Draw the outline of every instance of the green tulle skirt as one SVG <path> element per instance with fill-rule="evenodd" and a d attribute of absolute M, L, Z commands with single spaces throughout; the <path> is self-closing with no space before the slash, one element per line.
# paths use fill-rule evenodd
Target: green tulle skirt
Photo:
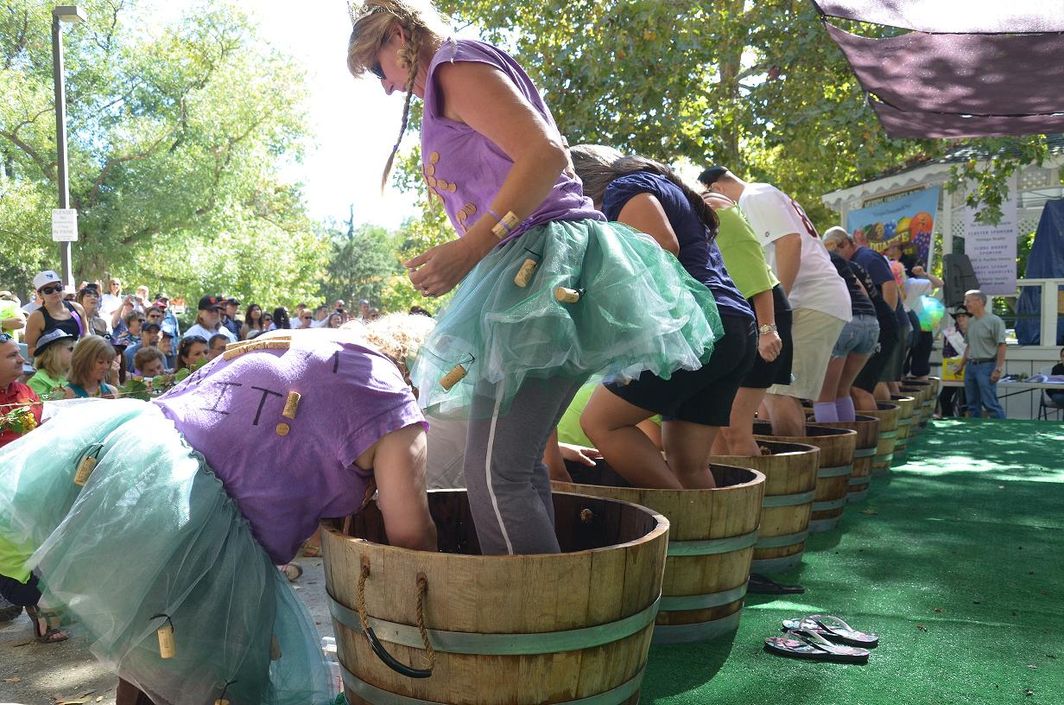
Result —
<path fill-rule="evenodd" d="M 236 705 L 326 703 L 330 700 L 329 678 L 312 618 L 251 533 L 251 528 L 203 458 L 189 448 L 171 422 L 152 404 L 131 400 L 93 400 L 70 409 L 0 451 L 0 536 L 14 545 L 38 547 L 29 562 L 40 574 L 45 600 L 64 607 L 90 639 L 92 652 L 161 705 L 200 705 L 214 701 L 229 682 L 226 698 Z M 100 459 L 83 488 L 73 482 L 78 464 L 87 451 Z M 174 657 L 162 659 L 156 630 L 173 625 Z"/>
<path fill-rule="evenodd" d="M 608 381 L 628 381 L 646 370 L 667 379 L 677 369 L 698 369 L 712 354 L 714 340 L 723 333 L 714 299 L 709 289 L 689 276 L 676 259 L 648 236 L 617 223 L 583 220 L 552 222 L 536 228 L 493 251 L 468 274 L 439 318 L 438 325 L 422 346 L 411 372 L 423 408 L 442 416 L 469 416 L 472 409 L 487 408 L 498 402 L 505 412 L 525 378 L 580 378 L 600 374 Z M 514 280 L 528 259 L 536 263 L 527 287 L 518 286 Z M 558 286 L 581 292 L 576 303 L 559 301 L 555 293 Z M 448 390 L 441 382 L 460 364 L 467 373 Z M 478 396 L 491 402 L 482 406 L 474 403 Z"/>

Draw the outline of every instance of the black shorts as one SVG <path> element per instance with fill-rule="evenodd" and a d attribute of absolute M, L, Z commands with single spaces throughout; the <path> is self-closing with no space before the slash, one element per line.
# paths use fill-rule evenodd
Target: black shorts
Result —
<path fill-rule="evenodd" d="M 771 362 L 765 361 L 756 351 L 756 340 L 755 345 L 754 364 L 742 380 L 740 387 L 755 389 L 766 389 L 774 384 L 791 384 L 793 354 L 792 331 L 793 318 L 791 309 L 782 285 L 778 284 L 773 289 L 774 315 L 778 333 L 782 341 L 781 353 Z"/>
<path fill-rule="evenodd" d="M 15 605 L 23 607 L 33 607 L 37 605 L 41 597 L 41 593 L 38 587 L 38 581 L 36 575 L 31 575 L 27 583 L 22 583 L 11 577 L 0 575 L 0 596 Z"/>
<path fill-rule="evenodd" d="M 876 384 L 879 382 L 888 364 L 892 359 L 895 348 L 898 344 L 897 327 L 896 322 L 891 325 L 887 325 L 880 321 L 879 348 L 868 360 L 854 381 L 853 386 L 870 393 L 874 391 Z"/>
<path fill-rule="evenodd" d="M 756 356 L 756 325 L 751 318 L 725 315 L 721 318 L 725 334 L 716 342 L 712 356 L 700 370 L 678 370 L 667 380 L 646 372 L 627 385 L 605 384 L 606 388 L 630 404 L 662 415 L 664 421 L 678 420 L 709 426 L 729 426 L 731 406 L 740 382 Z"/>

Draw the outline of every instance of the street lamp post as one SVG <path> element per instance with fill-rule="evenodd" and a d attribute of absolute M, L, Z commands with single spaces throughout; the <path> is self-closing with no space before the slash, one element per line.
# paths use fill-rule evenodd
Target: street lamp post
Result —
<path fill-rule="evenodd" d="M 86 20 L 85 12 L 78 6 L 64 5 L 53 8 L 52 37 L 56 127 L 59 207 L 63 209 L 69 208 L 69 186 L 67 164 L 66 111 L 65 98 L 64 65 L 61 26 L 61 22 L 78 23 Z M 58 244 L 64 285 L 73 286 L 71 242 L 65 241 Z"/>

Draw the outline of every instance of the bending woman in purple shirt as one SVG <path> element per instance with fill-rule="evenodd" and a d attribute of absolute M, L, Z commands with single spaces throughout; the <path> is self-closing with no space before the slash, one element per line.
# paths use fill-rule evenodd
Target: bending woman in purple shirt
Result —
<path fill-rule="evenodd" d="M 392 0 L 367 0 L 357 12 L 347 62 L 352 75 L 375 74 L 386 92 L 405 91 L 404 131 L 412 95 L 422 99 L 421 165 L 429 192 L 440 199 L 459 237 L 407 261 L 411 281 L 423 295 L 438 296 L 460 286 L 420 353 L 411 373 L 423 407 L 435 414 L 469 418 L 464 470 L 471 508 L 483 552 L 501 554 L 558 552 L 548 474 L 541 458 L 551 432 L 578 388 L 593 373 L 618 381 L 633 379 L 646 369 L 666 379 L 677 369 L 700 369 L 722 329 L 711 294 L 647 237 L 608 223 L 581 191 L 551 113 L 524 70 L 509 55 L 483 42 L 449 39 L 449 31 L 425 4 Z"/>
<path fill-rule="evenodd" d="M 391 543 L 434 551 L 436 533 L 428 511 L 424 477 L 425 425 L 412 393 L 395 364 L 348 331 L 321 329 L 289 335 L 266 335 L 231 348 L 155 401 L 88 401 L 75 408 L 61 409 L 55 420 L 0 450 L 0 504 L 11 509 L 0 516 L 0 536 L 31 554 L 47 599 L 65 606 L 92 641 L 93 654 L 117 667 L 122 683 L 120 704 L 153 701 L 158 705 L 200 705 L 222 697 L 234 703 L 325 704 L 332 694 L 314 622 L 275 565 L 289 562 L 323 517 L 341 517 L 358 510 L 376 487 Z M 156 631 L 161 629 L 172 637 L 174 652 L 165 658 Z"/>

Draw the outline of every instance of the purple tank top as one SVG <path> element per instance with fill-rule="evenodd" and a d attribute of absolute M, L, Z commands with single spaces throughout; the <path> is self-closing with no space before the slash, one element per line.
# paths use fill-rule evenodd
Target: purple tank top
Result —
<path fill-rule="evenodd" d="M 154 401 L 171 420 L 192 448 L 201 452 L 251 525 L 256 537 L 276 563 L 288 562 L 323 517 L 341 517 L 360 508 L 370 476 L 353 465 L 357 457 L 388 433 L 412 424 L 425 422 L 412 393 L 394 364 L 380 353 L 360 345 L 350 331 L 317 329 L 293 332 L 290 348 L 252 351 L 229 360 L 219 357 Z"/>
<path fill-rule="evenodd" d="M 486 137 L 465 124 L 446 119 L 441 113 L 434 75 L 436 68 L 443 62 L 467 61 L 485 63 L 498 69 L 515 84 L 521 93 L 550 126 L 556 127 L 554 119 L 535 86 L 522 68 L 508 55 L 494 46 L 474 40 L 448 40 L 436 53 L 428 69 L 421 136 L 423 173 L 431 193 L 440 197 L 451 222 L 460 236 L 485 214 L 513 165 L 506 153 Z M 590 199 L 584 196 L 580 179 L 563 172 L 558 177 L 547 199 L 515 229 L 507 241 L 543 223 L 559 220 L 606 219 L 594 207 Z"/>

